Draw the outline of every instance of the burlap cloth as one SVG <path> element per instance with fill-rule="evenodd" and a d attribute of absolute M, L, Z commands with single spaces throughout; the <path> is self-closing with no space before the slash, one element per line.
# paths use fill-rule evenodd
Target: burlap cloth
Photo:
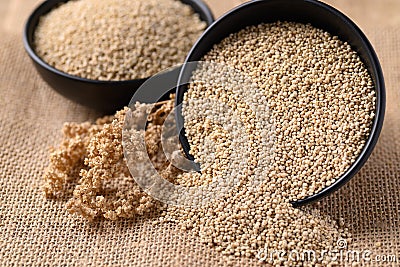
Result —
<path fill-rule="evenodd" d="M 48 147 L 57 144 L 61 137 L 60 129 L 64 121 L 94 120 L 99 114 L 69 101 L 52 91 L 36 73 L 23 49 L 21 39 L 21 25 L 37 0 L 1 0 L 0 7 L 0 165 L 0 266 L 27 265 L 31 266 L 48 265 L 80 265 L 191 266 L 214 266 L 226 264 L 226 260 L 218 252 L 199 243 L 197 237 L 188 232 L 182 232 L 173 225 L 163 226 L 152 225 L 151 220 L 122 221 L 118 222 L 101 221 L 89 223 L 71 216 L 64 210 L 62 201 L 50 201 L 43 198 L 41 190 L 43 169 L 47 165 Z M 319 203 L 319 209 L 335 218 L 343 217 L 360 249 L 370 249 L 376 255 L 394 254 L 400 259 L 400 195 L 400 104 L 400 16 L 400 1 L 354 0 L 329 1 L 353 18 L 364 30 L 377 50 L 385 74 L 388 98 L 386 119 L 380 140 L 372 156 L 360 172 L 343 188 Z M 218 15 L 240 1 L 216 1 L 208 1 Z M 241 259 L 233 262 L 234 265 L 257 264 L 257 260 Z M 382 247 L 374 246 L 381 241 Z"/>

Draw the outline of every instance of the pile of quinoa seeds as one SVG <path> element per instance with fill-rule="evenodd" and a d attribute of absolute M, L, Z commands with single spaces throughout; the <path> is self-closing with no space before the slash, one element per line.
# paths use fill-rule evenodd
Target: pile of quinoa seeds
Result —
<path fill-rule="evenodd" d="M 327 266 L 337 264 L 330 257 L 335 255 L 319 252 L 336 250 L 339 239 L 351 246 L 351 237 L 344 220 L 320 213 L 317 205 L 294 208 L 290 202 L 312 195 L 331 184 L 349 168 L 361 151 L 369 134 L 374 115 L 375 99 L 373 84 L 365 67 L 351 47 L 337 38 L 310 25 L 288 22 L 278 22 L 249 27 L 230 35 L 203 57 L 204 62 L 194 73 L 183 103 L 185 127 L 192 154 L 201 167 L 201 173 L 180 171 L 169 163 L 163 153 L 160 135 L 166 115 L 173 110 L 173 100 L 160 103 L 150 116 L 145 140 L 150 159 L 163 177 L 174 184 L 193 188 L 208 185 L 208 200 L 190 205 L 172 205 L 161 203 L 142 192 L 128 172 L 122 150 L 122 131 L 126 110 L 120 112 L 114 117 L 101 119 L 95 124 L 65 124 L 64 139 L 59 149 L 52 151 L 50 165 L 45 175 L 45 192 L 48 197 L 58 197 L 65 193 L 70 199 L 67 205 L 69 211 L 91 220 L 100 217 L 113 220 L 153 214 L 159 215 L 157 219 L 153 219 L 155 224 L 174 223 L 181 229 L 191 231 L 204 243 L 213 247 L 228 257 L 251 257 L 274 265 L 293 266 Z M 317 258 L 287 257 L 293 250 L 301 255 L 305 251 L 315 251 Z M 134 112 L 138 118 L 152 107 L 138 102 Z M 72 192 L 68 192 L 66 184 L 72 185 Z M 223 190 L 221 184 L 228 185 L 228 190 Z M 78 172 L 80 177 L 71 179 Z"/>
<path fill-rule="evenodd" d="M 42 17 L 35 32 L 34 39 L 35 49 L 38 55 L 46 62 L 52 66 L 66 73 L 85 78 L 96 80 L 125 80 L 149 77 L 167 68 L 183 62 L 192 45 L 206 27 L 206 23 L 200 20 L 198 14 L 193 11 L 191 7 L 177 0 L 72 0 L 57 7 Z"/>

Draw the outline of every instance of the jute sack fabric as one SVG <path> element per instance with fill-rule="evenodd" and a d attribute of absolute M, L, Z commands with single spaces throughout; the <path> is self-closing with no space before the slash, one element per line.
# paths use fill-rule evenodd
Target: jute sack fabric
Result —
<path fill-rule="evenodd" d="M 94 120 L 100 114 L 71 102 L 51 90 L 38 76 L 23 49 L 20 27 L 10 30 L 10 24 L 8 19 L 8 27 L 0 32 L 0 228 L 0 266 L 79 266 L 84 265 L 107 266 L 223 266 L 230 263 L 219 253 L 199 243 L 198 238 L 189 232 L 180 231 L 175 225 L 152 225 L 152 217 L 126 221 L 112 222 L 102 220 L 90 223 L 70 215 L 64 210 L 64 200 L 54 201 L 45 199 L 41 191 L 43 171 L 47 164 L 48 146 L 57 145 L 61 138 L 60 130 L 64 122 Z M 358 251 L 371 250 L 373 260 L 375 256 L 396 255 L 398 263 L 371 262 L 365 264 L 374 265 L 397 266 L 400 261 L 400 93 L 400 20 L 395 11 L 400 14 L 400 3 L 396 1 L 349 0 L 329 1 L 353 17 L 367 34 L 377 51 L 383 67 L 387 86 L 387 111 L 383 132 L 374 153 L 360 172 L 340 190 L 316 204 L 317 208 L 335 218 L 343 217 L 353 236 Z M 257 265 L 257 259 L 238 259 L 229 264 L 237 266 Z"/>

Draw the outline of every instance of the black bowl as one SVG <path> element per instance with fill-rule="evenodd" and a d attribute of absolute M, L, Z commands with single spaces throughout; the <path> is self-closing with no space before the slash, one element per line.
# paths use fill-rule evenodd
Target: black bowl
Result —
<path fill-rule="evenodd" d="M 220 42 L 230 34 L 239 31 L 247 26 L 279 21 L 290 21 L 308 23 L 339 37 L 343 41 L 348 42 L 361 58 L 372 77 L 376 92 L 376 111 L 370 135 L 361 153 L 349 169 L 331 185 L 314 195 L 297 201 L 293 203 L 296 207 L 319 199 L 333 192 L 343 185 L 359 171 L 370 155 L 377 142 L 383 124 L 385 109 L 385 89 L 384 80 L 380 64 L 375 52 L 369 41 L 359 28 L 346 16 L 331 6 L 315 0 L 255 0 L 244 4 L 228 12 L 212 24 L 202 35 L 189 53 L 185 63 L 199 61 L 215 44 Z M 190 148 L 185 132 L 181 106 L 193 69 L 193 64 L 183 65 L 179 79 L 176 94 L 176 120 L 178 129 L 180 133 L 179 137 L 185 153 L 190 160 L 194 157 L 189 154 Z"/>
<path fill-rule="evenodd" d="M 35 67 L 43 79 L 56 91 L 66 97 L 85 106 L 107 113 L 111 113 L 127 105 L 135 92 L 148 78 L 123 81 L 101 81 L 82 78 L 65 73 L 56 69 L 45 62 L 36 54 L 33 43 L 35 29 L 41 16 L 43 16 L 61 3 L 67 2 L 68 0 L 46 0 L 35 9 L 28 19 L 24 30 L 23 39 L 24 45 L 26 50 L 33 62 Z M 212 13 L 205 3 L 200 0 L 181 0 L 181 2 L 190 5 L 199 16 L 204 21 L 209 25 L 215 20 Z"/>

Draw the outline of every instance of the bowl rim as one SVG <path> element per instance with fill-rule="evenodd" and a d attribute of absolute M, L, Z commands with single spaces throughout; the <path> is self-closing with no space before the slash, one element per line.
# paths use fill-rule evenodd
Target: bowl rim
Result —
<path fill-rule="evenodd" d="M 23 30 L 23 44 L 26 51 L 32 60 L 46 70 L 68 79 L 74 80 L 80 82 L 108 85 L 111 84 L 127 84 L 139 82 L 143 82 L 152 76 L 142 78 L 126 80 L 97 80 L 85 78 L 70 74 L 57 69 L 49 64 L 40 57 L 36 52 L 33 43 L 29 40 L 33 40 L 33 36 L 31 37 L 29 33 L 33 26 L 32 35 L 33 35 L 37 26 L 38 25 L 32 25 L 36 19 L 34 18 L 39 18 L 49 12 L 58 5 L 62 3 L 65 3 L 72 0 L 44 0 L 32 11 L 25 23 Z M 201 0 L 178 0 L 187 5 L 191 6 L 195 13 L 200 15 L 204 15 L 205 20 L 200 19 L 206 23 L 208 28 L 215 20 L 214 16 L 211 10 L 207 4 Z M 203 14 L 201 14 L 192 7 L 195 5 L 200 9 Z"/>
<path fill-rule="evenodd" d="M 371 76 L 376 78 L 376 82 L 374 87 L 376 95 L 376 100 L 375 115 L 369 135 L 361 151 L 354 162 L 348 167 L 346 171 L 337 178 L 335 182 L 316 193 L 310 196 L 291 202 L 293 206 L 297 207 L 317 201 L 329 195 L 347 183 L 361 168 L 369 158 L 379 138 L 383 125 L 386 101 L 386 96 L 384 78 L 380 63 L 376 53 L 367 37 L 353 21 L 342 12 L 331 6 L 318 0 L 293 0 L 291 1 L 305 2 L 324 9 L 331 13 L 343 22 L 347 24 L 353 33 L 359 38 L 366 48 L 366 52 L 371 60 L 371 64 L 376 73 L 370 73 Z M 184 152 L 189 159 L 193 159 L 189 152 L 190 145 L 185 134 L 184 121 L 180 105 L 183 100 L 183 96 L 186 91 L 180 93 L 186 86 L 186 84 L 181 84 L 186 69 L 185 67 L 186 63 L 191 62 L 191 57 L 200 45 L 202 40 L 208 36 L 214 29 L 218 25 L 225 20 L 230 19 L 230 17 L 251 5 L 255 5 L 261 2 L 276 2 L 276 0 L 253 0 L 242 4 L 230 10 L 220 17 L 211 25 L 203 33 L 194 45 L 188 54 L 179 76 L 176 90 L 175 103 L 175 118 L 179 133 L 179 139 Z"/>

